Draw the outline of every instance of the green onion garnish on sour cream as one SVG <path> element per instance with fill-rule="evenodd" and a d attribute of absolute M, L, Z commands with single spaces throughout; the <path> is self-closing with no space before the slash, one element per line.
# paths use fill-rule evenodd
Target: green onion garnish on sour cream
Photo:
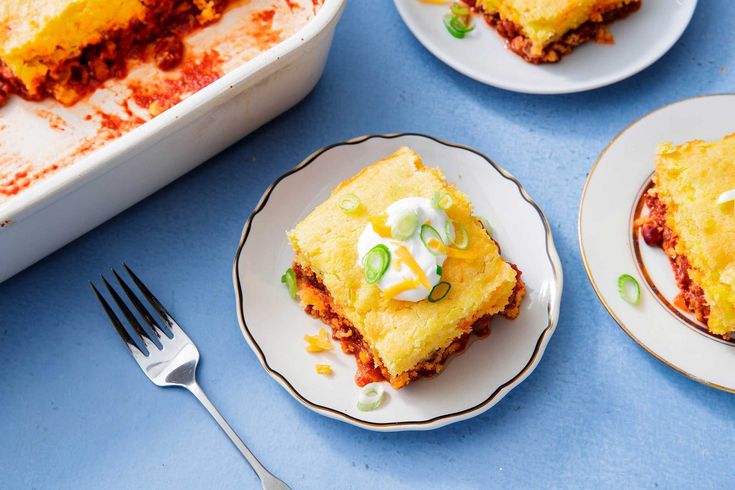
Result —
<path fill-rule="evenodd" d="M 445 246 L 442 237 L 435 228 L 425 223 L 421 228 L 420 237 L 423 244 L 433 255 L 443 255 Z"/>
<path fill-rule="evenodd" d="M 365 256 L 363 260 L 364 271 L 366 282 L 369 284 L 375 284 L 380 280 L 387 270 L 390 265 L 391 259 L 391 254 L 387 246 L 382 244 L 378 244 L 371 249 Z"/>
<path fill-rule="evenodd" d="M 407 211 L 400 216 L 391 228 L 392 237 L 397 240 L 404 241 L 409 239 L 413 236 L 417 229 L 419 224 L 419 219 L 417 213 L 414 211 Z"/>

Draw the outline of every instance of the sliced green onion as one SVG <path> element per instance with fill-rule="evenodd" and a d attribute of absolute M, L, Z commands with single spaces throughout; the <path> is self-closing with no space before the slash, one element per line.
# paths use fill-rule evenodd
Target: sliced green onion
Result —
<path fill-rule="evenodd" d="M 287 288 L 292 299 L 296 299 L 297 289 L 296 278 L 294 270 L 290 267 L 281 277 L 281 283 L 285 284 Z"/>
<path fill-rule="evenodd" d="M 640 300 L 640 286 L 637 280 L 629 274 L 623 274 L 618 279 L 618 290 L 621 297 L 627 302 L 633 305 L 637 305 Z"/>
<path fill-rule="evenodd" d="M 445 281 L 441 281 L 434 286 L 429 294 L 427 298 L 429 302 L 434 303 L 439 301 L 446 297 L 451 289 L 451 284 Z"/>
<path fill-rule="evenodd" d="M 471 11 L 467 8 L 457 3 L 454 3 L 450 8 L 452 13 L 457 16 L 469 16 Z"/>
<path fill-rule="evenodd" d="M 463 34 L 466 34 L 474 30 L 474 25 L 466 24 L 460 19 L 456 16 L 453 16 L 450 22 L 451 25 L 454 29 Z"/>
<path fill-rule="evenodd" d="M 428 224 L 424 224 L 421 228 L 420 237 L 422 242 L 427 249 L 434 255 L 442 255 L 444 246 L 444 243 L 440 235 L 435 228 Z M 430 246 L 429 243 L 431 239 L 435 239 L 441 245 L 440 249 L 435 249 Z"/>
<path fill-rule="evenodd" d="M 482 217 L 478 217 L 479 220 L 481 224 L 489 236 L 492 237 L 492 228 L 489 222 L 486 218 Z"/>
<path fill-rule="evenodd" d="M 378 244 L 369 251 L 365 256 L 363 260 L 363 264 L 365 269 L 365 277 L 368 284 L 375 284 L 380 280 L 387 270 L 390 265 L 391 259 L 391 255 L 387 246 L 382 244 Z"/>
<path fill-rule="evenodd" d="M 451 14 L 446 14 L 443 19 L 444 25 L 448 32 L 454 37 L 458 39 L 462 39 L 465 37 L 465 33 L 462 32 L 455 29 L 452 24 L 452 21 L 455 17 Z"/>
<path fill-rule="evenodd" d="M 407 240 L 413 236 L 417 229 L 419 224 L 419 219 L 417 213 L 414 211 L 409 211 L 399 217 L 395 223 L 391 228 L 392 237 L 397 240 Z"/>
<path fill-rule="evenodd" d="M 358 396 L 357 408 L 361 411 L 371 411 L 377 409 L 380 405 L 384 396 L 384 387 L 379 383 L 374 382 L 366 385 L 362 388 Z"/>
<path fill-rule="evenodd" d="M 449 244 L 459 249 L 466 249 L 468 245 L 468 234 L 463 225 L 457 223 L 452 220 L 448 220 L 446 224 L 445 230 Z"/>
<path fill-rule="evenodd" d="M 347 213 L 352 213 L 356 212 L 359 208 L 361 204 L 360 200 L 355 194 L 349 193 L 340 197 L 338 204 L 343 211 Z"/>
<path fill-rule="evenodd" d="M 436 191 L 432 199 L 432 204 L 435 208 L 445 210 L 449 209 L 453 205 L 453 200 L 452 196 L 448 193 L 444 192 L 440 192 Z"/>
<path fill-rule="evenodd" d="M 441 276 L 443 272 L 443 268 L 441 266 L 437 265 L 436 270 L 436 272 L 438 276 Z"/>
<path fill-rule="evenodd" d="M 720 205 L 724 204 L 727 202 L 731 201 L 735 201 L 735 189 L 733 189 L 728 191 L 724 192 L 719 196 L 717 200 L 717 204 Z"/>

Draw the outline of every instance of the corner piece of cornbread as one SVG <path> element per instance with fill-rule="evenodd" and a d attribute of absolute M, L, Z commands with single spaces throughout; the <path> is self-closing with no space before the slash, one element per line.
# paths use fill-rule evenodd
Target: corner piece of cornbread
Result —
<path fill-rule="evenodd" d="M 692 281 L 702 289 L 709 310 L 708 327 L 712 333 L 721 335 L 735 331 L 735 212 L 732 202 L 721 205 L 717 204 L 718 197 L 724 192 L 735 189 L 735 133 L 719 141 L 709 142 L 697 140 L 680 145 L 664 144 L 659 146 L 655 166 L 654 188 L 650 192 L 656 195 L 665 207 L 665 225 L 673 232 L 674 238 L 667 252 L 672 261 L 679 255 L 687 259 L 690 267 L 688 274 Z"/>
<path fill-rule="evenodd" d="M 65 60 L 79 56 L 84 47 L 101 41 L 108 32 L 128 27 L 131 22 L 143 19 L 147 11 L 144 0 L 24 0 L 20 1 L 0 0 L 0 59 L 23 84 L 30 95 L 36 95 L 39 85 L 49 71 Z"/>
<path fill-rule="evenodd" d="M 518 270 L 501 257 L 497 244 L 491 239 L 472 212 L 467 196 L 445 180 L 441 170 L 424 166 L 418 154 L 403 146 L 389 157 L 365 168 L 355 176 L 341 183 L 329 197 L 287 234 L 295 253 L 294 265 L 301 301 L 307 312 L 331 325 L 334 338 L 343 341 L 343 350 L 356 356 L 358 363 L 358 385 L 361 366 L 378 372 L 396 388 L 418 377 L 438 373 L 451 353 L 461 351 L 477 323 L 499 313 L 515 319 L 525 290 Z M 448 211 L 450 218 L 463 225 L 468 233 L 473 259 L 446 258 L 441 279 L 452 284 L 451 292 L 442 300 L 434 303 L 426 301 L 411 302 L 386 299 L 376 285 L 367 283 L 358 261 L 357 243 L 371 216 L 379 215 L 392 203 L 405 197 L 432 197 L 437 191 L 449 193 L 455 202 Z M 353 194 L 361 199 L 361 207 L 357 213 L 347 214 L 337 204 L 344 194 Z"/>

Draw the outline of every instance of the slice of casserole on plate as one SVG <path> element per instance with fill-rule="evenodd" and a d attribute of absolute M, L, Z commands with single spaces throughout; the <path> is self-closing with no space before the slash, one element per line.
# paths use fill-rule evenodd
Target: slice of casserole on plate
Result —
<path fill-rule="evenodd" d="M 678 306 L 695 314 L 697 319 L 707 324 L 711 333 L 728 337 L 735 329 L 735 211 L 732 204 L 735 199 L 735 134 L 715 142 L 693 141 L 680 145 L 664 144 L 659 146 L 655 166 L 654 185 L 644 197 L 650 214 L 641 225 L 641 231 L 646 243 L 663 247 L 673 267 L 680 293 L 676 300 Z"/>
<path fill-rule="evenodd" d="M 293 266 L 301 302 L 306 312 L 330 325 L 334 339 L 340 340 L 344 352 L 355 356 L 358 367 L 356 381 L 361 387 L 369 382 L 387 380 L 398 389 L 418 377 L 434 375 L 442 370 L 449 356 L 464 349 L 472 333 L 487 335 L 491 316 L 502 315 L 511 319 L 518 316 L 525 290 L 519 269 L 502 258 L 498 246 L 477 218 L 466 195 L 447 182 L 439 169 L 425 167 L 416 152 L 404 147 L 387 158 L 365 168 L 355 176 L 341 183 L 329 197 L 287 234 L 295 253 Z"/>
<path fill-rule="evenodd" d="M 470 0 L 469 3 L 482 13 L 490 25 L 494 27 L 506 41 L 509 48 L 525 60 L 532 63 L 550 63 L 557 62 L 577 46 L 592 40 L 603 43 L 614 43 L 613 38 L 607 29 L 607 25 L 636 11 L 641 7 L 642 0 Z"/>

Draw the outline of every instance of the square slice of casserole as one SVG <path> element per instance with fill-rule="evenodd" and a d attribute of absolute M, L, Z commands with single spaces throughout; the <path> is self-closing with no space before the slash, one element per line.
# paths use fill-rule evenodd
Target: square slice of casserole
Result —
<path fill-rule="evenodd" d="M 645 195 L 650 212 L 648 226 L 654 226 L 662 246 L 670 259 L 681 292 L 676 304 L 696 314 L 698 320 L 706 322 L 711 333 L 725 336 L 735 330 L 735 212 L 732 202 L 717 204 L 718 199 L 724 192 L 735 189 L 735 134 L 713 142 L 693 141 L 677 146 L 666 144 L 659 146 L 655 166 L 654 187 Z"/>
<path fill-rule="evenodd" d="M 373 381 L 387 380 L 397 389 L 420 376 L 430 376 L 441 371 L 449 355 L 463 350 L 471 334 L 487 335 L 490 317 L 500 314 L 512 319 L 518 315 L 525 290 L 518 268 L 504 260 L 497 246 L 474 215 L 468 197 L 447 182 L 439 169 L 425 167 L 417 154 L 405 146 L 387 158 L 371 165 L 337 187 L 328 198 L 287 234 L 295 253 L 294 265 L 301 302 L 306 312 L 330 325 L 335 339 L 340 339 L 344 352 L 355 355 L 358 366 L 356 381 L 360 386 Z M 407 198 L 431 198 L 437 195 L 450 195 L 452 204 L 446 212 L 450 219 L 466 230 L 469 243 L 459 258 L 449 255 L 437 272 L 452 288 L 439 302 L 426 300 L 406 301 L 386 297 L 387 292 L 367 282 L 358 251 L 358 244 L 372 218 L 383 214 L 392 203 Z M 357 211 L 348 213 L 341 209 L 340 202 L 346 196 L 358 196 L 360 205 Z M 390 267 L 404 267 L 406 257 L 394 256 Z"/>
<path fill-rule="evenodd" d="M 206 23 L 217 18 L 225 0 L 24 0 L 18 1 L 0 0 L 0 97 L 0 105 L 11 92 L 32 100 L 50 96 L 67 105 L 74 103 L 83 95 L 107 79 L 124 75 L 126 57 L 143 52 L 146 44 L 165 38 L 165 42 L 152 44 L 159 67 L 170 68 L 181 57 L 183 46 L 173 32 L 180 32 L 184 26 Z"/>
<path fill-rule="evenodd" d="M 509 48 L 528 62 L 535 63 L 552 63 L 558 61 L 577 46 L 592 40 L 603 43 L 612 43 L 613 39 L 606 26 L 613 21 L 626 16 L 640 8 L 643 0 L 470 0 L 477 10 L 483 13 L 486 19 L 506 41 Z"/>

